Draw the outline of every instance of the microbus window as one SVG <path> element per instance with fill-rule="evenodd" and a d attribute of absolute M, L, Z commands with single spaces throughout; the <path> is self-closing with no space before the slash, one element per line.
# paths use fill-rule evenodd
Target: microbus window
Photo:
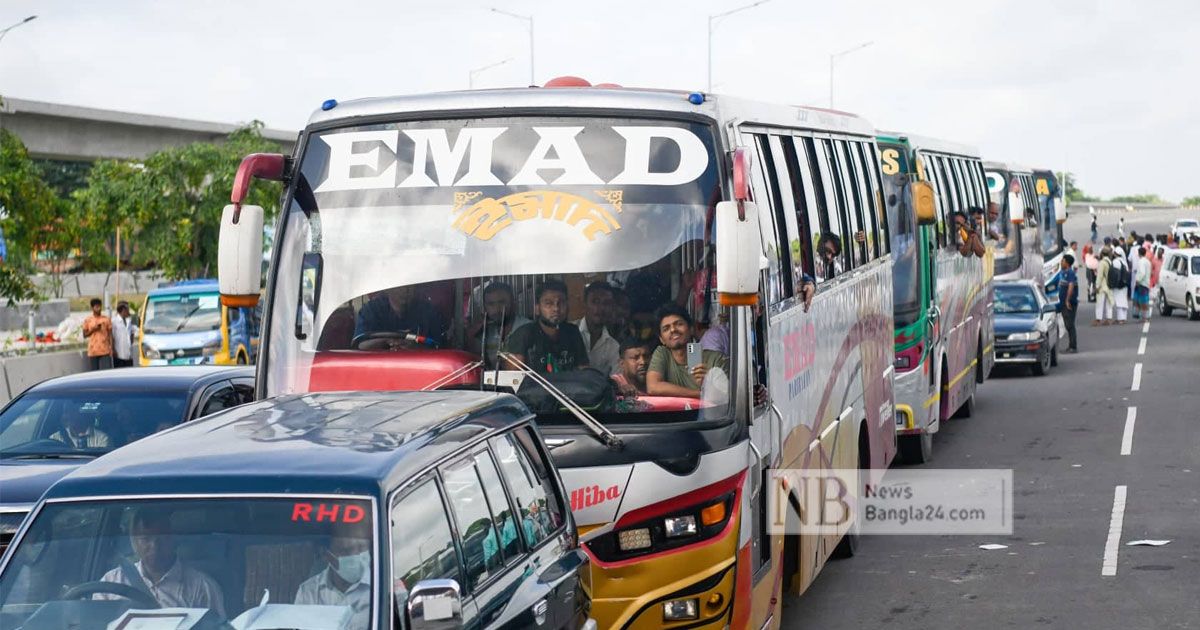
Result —
<path fill-rule="evenodd" d="M 866 251 L 868 260 L 879 258 L 879 239 L 878 228 L 873 210 L 872 196 L 870 195 L 864 163 L 861 157 L 861 142 L 849 142 L 847 146 L 847 160 L 853 172 L 854 188 L 857 193 L 858 204 L 860 211 L 861 228 L 866 234 Z"/>
<path fill-rule="evenodd" d="M 803 271 L 810 276 L 815 277 L 813 253 L 813 236 L 819 233 L 820 227 L 811 178 L 807 160 L 800 138 L 792 137 L 783 137 L 780 143 L 789 176 L 796 210 L 798 230 L 794 237 L 799 239 Z"/>
<path fill-rule="evenodd" d="M 390 518 L 392 553 L 393 594 L 397 606 L 402 608 L 407 604 L 407 593 L 421 581 L 433 579 L 452 579 L 464 586 L 453 535 L 439 488 L 433 479 L 426 479 L 400 499 L 391 509 Z"/>
<path fill-rule="evenodd" d="M 946 234 L 947 211 L 944 198 L 944 193 L 945 186 L 939 181 L 938 168 L 932 155 L 923 153 L 921 155 L 927 181 L 934 187 L 935 206 L 937 213 L 937 222 L 935 229 L 938 247 L 946 247 L 947 243 Z"/>
<path fill-rule="evenodd" d="M 773 178 L 772 167 L 764 135 L 753 134 L 757 160 L 756 167 L 751 169 L 752 175 L 752 196 L 757 203 L 759 210 L 759 219 L 763 254 L 768 262 L 765 289 L 768 303 L 773 304 L 783 300 L 790 294 L 781 270 L 786 261 L 786 257 L 781 256 L 780 245 L 784 240 L 780 235 L 782 228 L 778 221 L 779 207 L 777 195 L 772 195 L 772 187 L 767 180 Z"/>
<path fill-rule="evenodd" d="M 786 155 L 791 144 L 788 138 L 773 135 L 769 137 L 770 154 L 772 159 L 776 191 L 782 203 L 783 217 L 786 228 L 786 242 L 783 249 L 792 271 L 789 278 L 793 295 L 796 287 L 802 287 L 802 273 L 811 273 L 811 254 L 807 239 L 807 230 L 802 229 L 804 218 L 799 214 L 797 204 L 803 205 L 803 195 L 798 193 L 794 162 L 794 156 Z"/>
<path fill-rule="evenodd" d="M 961 171 L 962 160 L 956 157 L 950 159 L 951 172 L 953 176 L 953 182 L 958 192 L 959 200 L 959 209 L 965 212 L 974 204 L 969 190 L 966 186 Z"/>
<path fill-rule="evenodd" d="M 880 255 L 890 254 L 890 227 L 886 214 L 879 169 L 880 160 L 874 143 L 863 143 L 859 145 L 866 171 L 869 175 L 868 182 L 871 188 L 871 197 L 874 210 L 873 211 L 880 235 L 878 240 Z"/>
<path fill-rule="evenodd" d="M 817 189 L 823 191 L 823 197 L 826 203 L 822 206 L 824 232 L 818 240 L 818 255 L 824 264 L 818 267 L 821 280 L 831 280 L 848 269 L 847 256 L 845 250 L 845 231 L 841 212 L 838 205 L 830 160 L 832 153 L 832 144 L 830 140 L 821 138 L 814 141 L 813 149 L 821 186 Z M 827 262 L 821 254 L 823 247 L 837 254 Z"/>
<path fill-rule="evenodd" d="M 847 228 L 847 243 L 853 262 L 853 267 L 857 268 L 869 261 L 866 251 L 865 232 L 860 212 L 859 195 L 853 182 L 853 175 L 848 157 L 848 149 L 847 142 L 843 140 L 834 140 L 834 163 L 838 173 L 837 182 L 839 186 L 840 198 L 843 202 L 844 211 Z M 861 234 L 862 242 L 858 240 Z"/>

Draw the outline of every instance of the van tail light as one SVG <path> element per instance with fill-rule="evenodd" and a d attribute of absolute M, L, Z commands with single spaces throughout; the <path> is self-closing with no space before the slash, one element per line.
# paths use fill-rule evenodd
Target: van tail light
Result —
<path fill-rule="evenodd" d="M 897 372 L 904 372 L 914 369 L 920 362 L 923 355 L 924 347 L 924 343 L 922 342 L 896 353 L 894 366 Z"/>

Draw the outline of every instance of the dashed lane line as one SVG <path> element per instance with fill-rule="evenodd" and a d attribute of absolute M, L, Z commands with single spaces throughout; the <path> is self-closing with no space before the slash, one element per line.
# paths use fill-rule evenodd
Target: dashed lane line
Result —
<path fill-rule="evenodd" d="M 1140 390 L 1143 365 L 1141 362 L 1135 364 L 1131 391 L 1135 392 Z"/>
<path fill-rule="evenodd" d="M 1138 351 L 1138 355 L 1144 355 L 1146 350 L 1147 342 L 1147 337 L 1143 336 L 1140 340 Z"/>
<path fill-rule="evenodd" d="M 1117 572 L 1118 555 L 1123 523 L 1127 492 L 1127 486 L 1118 484 L 1115 488 L 1113 506 L 1111 516 L 1109 533 L 1104 552 L 1101 575 L 1105 577 L 1116 576 Z"/>
<path fill-rule="evenodd" d="M 1137 407 L 1128 407 L 1127 416 L 1125 424 L 1120 453 L 1122 455 L 1131 455 L 1134 430 L 1137 414 Z"/>

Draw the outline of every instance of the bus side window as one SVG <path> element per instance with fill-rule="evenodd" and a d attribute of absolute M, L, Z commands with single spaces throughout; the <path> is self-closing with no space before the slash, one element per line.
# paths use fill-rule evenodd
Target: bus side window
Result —
<path fill-rule="evenodd" d="M 857 268 L 869 261 L 865 254 L 865 237 L 859 212 L 859 205 L 853 183 L 853 177 L 847 157 L 847 145 L 845 140 L 833 140 L 833 155 L 830 163 L 836 171 L 835 183 L 838 189 L 842 210 L 846 241 L 845 246 L 852 261 L 852 267 Z"/>
<path fill-rule="evenodd" d="M 860 228 L 865 234 L 865 244 L 866 260 L 873 260 L 879 257 L 878 240 L 878 231 L 873 210 L 872 199 L 868 191 L 867 180 L 859 149 L 861 142 L 847 142 L 846 147 L 846 156 L 851 170 L 852 186 L 855 190 L 858 201 Z"/>
<path fill-rule="evenodd" d="M 933 186 L 935 190 L 934 198 L 937 215 L 936 233 L 938 247 L 947 247 L 947 223 L 948 219 L 946 194 L 944 185 L 940 182 L 934 157 L 926 153 L 921 153 L 927 179 Z"/>
<path fill-rule="evenodd" d="M 867 177 L 868 192 L 871 201 L 870 212 L 877 232 L 878 256 L 887 255 L 890 251 L 890 230 L 885 210 L 879 170 L 879 161 L 874 144 L 865 142 L 858 144 L 859 157 Z"/>
<path fill-rule="evenodd" d="M 956 211 L 960 209 L 956 193 L 950 177 L 946 159 L 941 156 L 933 156 L 937 163 L 936 171 L 939 185 L 944 200 L 946 239 L 946 247 L 954 248 L 958 243 L 958 236 L 957 231 L 954 227 L 954 221 L 951 215 Z"/>
<path fill-rule="evenodd" d="M 822 255 L 821 244 L 825 234 L 833 235 L 829 221 L 828 203 L 821 168 L 817 157 L 818 153 L 815 139 L 811 137 L 804 137 L 795 139 L 798 157 L 805 166 L 808 177 L 806 181 L 807 187 L 806 192 L 809 197 L 809 225 L 812 232 L 811 236 L 814 253 L 814 276 L 819 283 L 831 278 L 830 269 Z"/>
<path fill-rule="evenodd" d="M 752 197 L 758 205 L 762 251 L 768 263 L 765 280 L 764 288 L 767 304 L 775 304 L 790 296 L 789 288 L 781 271 L 787 257 L 781 256 L 780 245 L 784 240 L 781 236 L 783 226 L 778 221 L 779 206 L 777 197 L 773 197 L 767 178 L 773 179 L 772 164 L 768 155 L 766 137 L 760 134 L 753 134 L 757 160 L 752 172 Z"/>
<path fill-rule="evenodd" d="M 852 268 L 849 261 L 848 245 L 847 241 L 849 237 L 847 222 L 844 215 L 844 203 L 840 198 L 840 190 L 835 172 L 836 165 L 833 161 L 833 145 L 831 139 L 819 137 L 816 141 L 816 160 L 819 168 L 827 202 L 825 209 L 827 232 L 820 241 L 830 241 L 830 247 L 838 253 L 826 270 L 826 279 L 830 279 Z M 824 245 L 818 242 L 818 254 Z"/>
<path fill-rule="evenodd" d="M 801 242 L 799 244 L 804 273 L 814 278 L 816 274 L 813 248 L 814 238 L 821 230 L 820 221 L 814 194 L 811 171 L 801 137 L 783 137 L 780 142 L 789 176 L 797 218 L 797 233 L 793 236 Z"/>
<path fill-rule="evenodd" d="M 784 143 L 790 144 L 790 138 L 773 135 L 768 137 L 770 150 L 769 154 L 773 168 L 771 179 L 774 193 L 780 202 L 780 215 L 787 234 L 780 234 L 783 238 L 782 247 L 791 273 L 786 275 L 793 296 L 803 284 L 803 276 L 806 272 L 811 276 L 811 253 L 798 216 L 795 178 L 792 174 L 793 166 L 785 152 Z"/>

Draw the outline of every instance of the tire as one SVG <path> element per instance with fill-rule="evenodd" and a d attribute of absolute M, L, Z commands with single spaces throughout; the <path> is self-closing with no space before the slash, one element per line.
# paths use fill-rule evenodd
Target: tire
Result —
<path fill-rule="evenodd" d="M 850 558 L 857 554 L 860 542 L 860 523 L 856 515 L 850 529 L 845 533 L 831 554 L 832 558 L 841 559 Z M 865 424 L 860 426 L 858 456 L 858 472 L 856 481 L 857 487 L 856 492 L 861 492 L 862 482 L 862 470 L 869 467 L 868 434 L 867 436 Z"/>
<path fill-rule="evenodd" d="M 909 465 L 921 465 L 931 461 L 933 452 L 932 433 L 923 432 L 915 435 L 903 435 L 898 437 L 899 444 L 898 448 L 902 463 Z"/>
<path fill-rule="evenodd" d="M 1160 288 L 1158 299 L 1158 311 L 1161 316 L 1167 317 L 1172 315 L 1174 309 L 1168 303 L 1164 290 Z"/>
<path fill-rule="evenodd" d="M 1198 313 L 1192 295 L 1187 295 L 1185 302 L 1187 314 L 1187 318 L 1192 321 L 1200 320 L 1200 311 Z"/>
<path fill-rule="evenodd" d="M 986 379 L 986 375 L 984 372 L 984 358 L 982 352 L 982 344 L 980 339 L 977 343 L 977 358 L 975 379 L 977 384 L 983 384 Z"/>
<path fill-rule="evenodd" d="M 970 418 L 973 416 L 975 404 L 975 395 L 973 392 L 954 414 L 955 418 L 965 419 Z"/>
<path fill-rule="evenodd" d="M 1036 376 L 1045 376 L 1048 372 L 1051 365 L 1051 352 L 1047 351 L 1044 355 L 1044 357 L 1039 357 L 1039 361 L 1032 366 L 1032 373 Z"/>

